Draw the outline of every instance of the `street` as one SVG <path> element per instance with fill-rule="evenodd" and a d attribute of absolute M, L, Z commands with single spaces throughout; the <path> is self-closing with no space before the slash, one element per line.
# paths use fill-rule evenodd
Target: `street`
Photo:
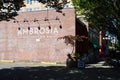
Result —
<path fill-rule="evenodd" d="M 87 65 L 85 69 L 70 68 L 66 68 L 65 64 L 55 64 L 57 65 L 52 64 L 48 64 L 34 63 L 24 63 L 26 62 L 20 63 L 21 62 L 17 63 L 0 63 L 0 80 L 120 80 L 120 71 L 119 69 L 115 69 L 107 66 L 106 67 L 102 67 L 103 62 L 97 64 L 93 64 Z"/>

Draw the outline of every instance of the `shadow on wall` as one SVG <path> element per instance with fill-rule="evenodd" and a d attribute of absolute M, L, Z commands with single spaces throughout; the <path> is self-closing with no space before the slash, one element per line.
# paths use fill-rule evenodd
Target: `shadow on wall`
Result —
<path fill-rule="evenodd" d="M 76 17 L 76 35 L 88 37 L 88 33 L 86 25 L 78 19 Z M 85 39 L 85 40 L 81 42 L 82 41 L 76 41 L 76 53 L 79 53 L 81 55 L 84 53 L 88 53 L 88 39 Z"/>

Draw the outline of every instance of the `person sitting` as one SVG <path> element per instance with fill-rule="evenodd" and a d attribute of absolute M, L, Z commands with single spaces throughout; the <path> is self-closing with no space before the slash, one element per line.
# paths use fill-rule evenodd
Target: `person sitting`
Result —
<path fill-rule="evenodd" d="M 66 63 L 67 67 L 72 68 L 73 67 L 77 67 L 77 59 L 76 58 L 71 56 L 71 54 L 67 54 L 67 58 Z"/>

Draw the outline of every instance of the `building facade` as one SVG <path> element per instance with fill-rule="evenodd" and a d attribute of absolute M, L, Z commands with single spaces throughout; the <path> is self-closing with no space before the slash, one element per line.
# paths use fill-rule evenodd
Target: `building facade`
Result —
<path fill-rule="evenodd" d="M 45 9 L 44 7 L 46 7 L 40 3 L 39 4 L 37 0 L 26 0 L 26 7 L 22 7 L 18 13 L 18 15 L 9 21 L 4 21 L 4 20 L 0 22 L 0 60 L 4 60 L 21 61 L 30 61 L 57 62 L 61 62 L 59 63 L 65 62 L 67 56 L 66 55 L 72 51 L 72 47 L 70 46 L 65 45 L 64 41 L 62 40 L 58 40 L 58 38 L 67 35 L 75 35 L 75 13 L 74 8 L 70 6 L 65 7 L 60 11 L 62 12 L 56 12 L 56 10 L 52 8 L 48 9 L 50 8 Z"/>
<path fill-rule="evenodd" d="M 42 2 L 39 2 L 39 0 L 24 0 L 24 2 L 25 6 L 20 9 L 19 12 L 29 12 L 34 11 L 47 10 L 53 10 L 54 8 L 46 5 L 48 4 L 46 3 L 43 4 Z M 65 0 L 66 1 L 69 3 L 65 4 L 63 8 L 68 8 L 73 7 L 72 2 L 71 0 Z M 56 0 L 57 1 L 59 1 L 59 3 L 62 3 L 62 0 Z M 45 2 L 49 1 L 51 1 L 50 0 L 44 0 L 42 1 L 47 1 Z M 54 0 L 51 0 L 52 1 L 54 1 Z M 63 1 L 64 1 L 64 0 L 63 0 Z"/>

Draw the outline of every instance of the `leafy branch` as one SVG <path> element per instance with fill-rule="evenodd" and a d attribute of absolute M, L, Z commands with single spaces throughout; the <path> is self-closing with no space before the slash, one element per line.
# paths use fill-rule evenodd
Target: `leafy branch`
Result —
<path fill-rule="evenodd" d="M 88 39 L 88 37 L 84 36 L 75 35 L 77 36 L 69 35 L 65 35 L 67 36 L 59 37 L 58 40 L 60 39 L 64 39 L 64 43 L 67 45 L 69 45 L 70 44 L 73 48 L 72 53 L 73 53 L 75 46 L 76 41 L 81 41 L 81 42 L 85 40 L 86 39 Z"/>

